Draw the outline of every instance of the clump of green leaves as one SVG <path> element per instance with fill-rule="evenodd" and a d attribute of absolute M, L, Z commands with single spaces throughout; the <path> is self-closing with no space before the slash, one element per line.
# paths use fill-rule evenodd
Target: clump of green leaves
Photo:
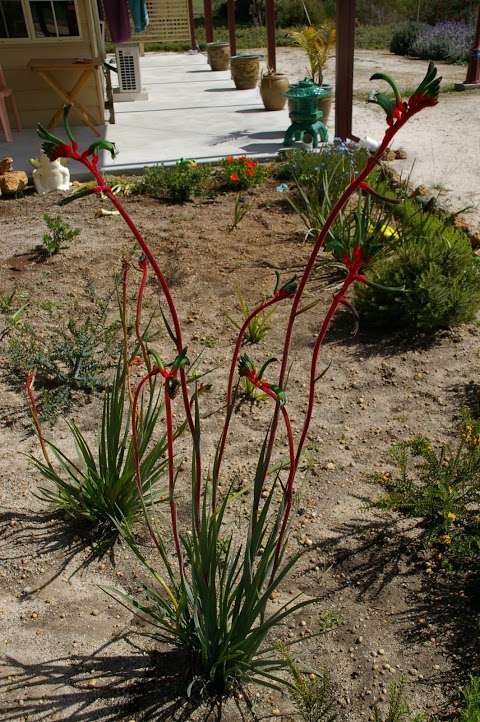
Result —
<path fill-rule="evenodd" d="M 80 234 L 80 229 L 71 227 L 60 215 L 52 216 L 44 213 L 43 218 L 48 228 L 48 232 L 43 235 L 41 252 L 48 257 L 55 255 L 71 241 Z"/>
<path fill-rule="evenodd" d="M 133 441 L 131 433 L 131 417 L 127 395 L 127 380 L 126 369 L 120 363 L 111 386 L 105 393 L 98 445 L 91 445 L 74 421 L 68 423 L 78 456 L 73 460 L 52 443 L 46 443 L 55 460 L 55 466 L 48 459 L 40 460 L 31 456 L 33 464 L 50 485 L 39 488 L 39 496 L 55 510 L 80 529 L 85 529 L 94 540 L 94 545 L 98 552 L 102 552 L 113 543 L 122 529 L 135 523 L 142 514 L 144 506 L 148 508 L 160 498 L 158 484 L 166 469 L 166 435 L 154 442 L 153 434 L 162 411 L 161 393 L 153 387 L 148 402 L 141 410 L 137 431 L 139 451 L 141 455 L 141 493 L 137 490 Z"/>
<path fill-rule="evenodd" d="M 234 205 L 233 218 L 232 222 L 227 229 L 232 233 L 237 228 L 252 206 L 246 202 L 243 196 L 239 193 L 236 197 Z"/>
<path fill-rule="evenodd" d="M 469 682 L 461 691 L 463 704 L 463 708 L 458 719 L 458 722 L 480 722 L 480 677 L 471 677 Z"/>
<path fill-rule="evenodd" d="M 414 201 L 409 201 L 397 210 L 397 240 L 388 253 L 373 259 L 367 271 L 368 284 L 357 285 L 355 289 L 355 304 L 363 324 L 384 330 L 404 328 L 428 333 L 473 320 L 480 307 L 480 260 L 473 252 L 467 236 L 443 219 L 424 211 Z"/>
<path fill-rule="evenodd" d="M 262 311 L 249 321 L 245 332 L 244 343 L 249 344 L 257 344 L 264 340 L 268 333 L 271 327 L 270 321 L 275 312 L 273 308 Z M 229 315 L 224 314 L 229 321 L 236 329 L 240 329 L 243 324 L 251 314 L 252 310 L 241 293 L 237 292 L 237 300 L 243 321 L 239 322 L 234 319 Z"/>
<path fill-rule="evenodd" d="M 210 168 L 206 165 L 198 164 L 194 160 L 181 159 L 171 166 L 159 165 L 145 168 L 142 182 L 140 188 L 143 193 L 175 203 L 183 203 L 206 191 L 211 174 Z"/>
<path fill-rule="evenodd" d="M 288 652 L 285 645 L 278 645 L 286 663 L 290 679 L 289 688 L 289 697 L 295 708 L 296 713 L 303 722 L 335 722 L 337 715 L 333 686 L 330 676 L 327 672 L 317 673 L 303 671 Z"/>
<path fill-rule="evenodd" d="M 104 388 L 105 384 L 104 373 L 110 364 L 109 355 L 115 343 L 117 331 L 117 324 L 106 324 L 106 307 L 82 321 L 69 320 L 65 326 L 55 329 L 48 335 L 39 335 L 29 326 L 22 326 L 9 336 L 4 351 L 10 371 L 23 381 L 27 373 L 32 369 L 36 369 L 36 376 L 39 392 L 39 403 L 42 420 L 53 420 L 70 403 L 73 391 L 77 390 L 89 393 Z"/>
<path fill-rule="evenodd" d="M 421 713 L 414 713 L 405 700 L 405 681 L 403 678 L 398 682 L 394 682 L 389 685 L 388 693 L 387 708 L 383 714 L 376 704 L 373 711 L 373 722 L 428 722 L 427 718 Z"/>
<path fill-rule="evenodd" d="M 478 512 L 480 501 L 480 422 L 473 420 L 469 414 L 465 413 L 460 433 L 460 439 L 455 449 L 445 444 L 436 450 L 428 439 L 420 436 L 408 441 L 395 444 L 390 451 L 399 473 L 378 475 L 374 479 L 383 485 L 386 492 L 373 503 L 378 508 L 397 511 L 407 517 L 419 519 L 422 531 L 420 539 L 425 549 L 441 550 L 443 562 L 448 568 L 472 568 L 477 562 L 480 549 L 480 519 Z"/>

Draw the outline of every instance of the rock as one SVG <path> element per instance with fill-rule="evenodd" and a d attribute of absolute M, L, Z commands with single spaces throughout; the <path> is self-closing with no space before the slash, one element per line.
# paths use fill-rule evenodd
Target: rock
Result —
<path fill-rule="evenodd" d="M 28 175 L 23 171 L 13 171 L 13 159 L 9 157 L 5 157 L 0 162 L 0 193 L 4 195 L 11 195 L 23 191 L 28 184 Z"/>

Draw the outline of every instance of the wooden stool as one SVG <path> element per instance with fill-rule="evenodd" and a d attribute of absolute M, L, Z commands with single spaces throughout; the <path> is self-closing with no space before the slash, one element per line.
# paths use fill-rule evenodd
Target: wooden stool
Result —
<path fill-rule="evenodd" d="M 15 99 L 11 89 L 7 87 L 5 76 L 2 68 L 0 65 L 0 121 L 5 137 L 6 142 L 13 142 L 7 106 L 7 99 L 10 103 L 12 112 L 15 119 L 17 130 L 21 131 L 21 124 Z"/>

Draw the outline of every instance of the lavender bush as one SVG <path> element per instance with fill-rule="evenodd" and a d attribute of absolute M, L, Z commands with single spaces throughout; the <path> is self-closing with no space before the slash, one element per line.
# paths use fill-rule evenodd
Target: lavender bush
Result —
<path fill-rule="evenodd" d="M 438 23 L 433 26 L 427 26 L 418 32 L 412 45 L 410 54 L 423 59 L 436 60 L 443 60 L 453 63 L 462 63 L 467 61 L 473 41 L 473 29 L 461 21 L 447 21 Z"/>

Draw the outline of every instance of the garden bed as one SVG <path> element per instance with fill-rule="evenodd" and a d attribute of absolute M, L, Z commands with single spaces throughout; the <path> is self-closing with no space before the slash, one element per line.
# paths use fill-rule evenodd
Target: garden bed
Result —
<path fill-rule="evenodd" d="M 272 603 L 277 606 L 299 592 L 320 601 L 295 616 L 279 634 L 286 641 L 301 638 L 292 653 L 314 670 L 330 669 L 341 715 L 350 722 L 369 719 L 374 701 L 385 702 L 388 683 L 405 675 L 410 706 L 431 714 L 450 714 L 455 691 L 471 670 L 479 641 L 466 628 L 465 619 L 473 618 L 474 601 L 440 574 L 433 579 L 425 560 L 408 552 L 412 524 L 368 508 L 368 502 L 380 493 L 369 477 L 389 467 L 388 449 L 393 442 L 427 431 L 432 441 L 450 441 L 459 422 L 459 409 L 477 394 L 479 328 L 474 323 L 413 340 L 405 333 L 372 337 L 363 328 L 353 337 L 351 317 L 342 314 L 335 322 L 322 355 L 322 364 L 331 364 L 318 386 L 315 414 L 297 484 L 298 496 L 289 547 L 306 551 Z M 3 512 L 0 578 L 0 640 L 6 659 L 1 689 L 0 720 L 66 719 L 93 720 L 202 719 L 204 707 L 180 715 L 185 685 L 181 673 L 184 662 L 171 652 L 148 654 L 151 644 L 135 634 L 146 629 L 99 588 L 118 583 L 133 589 L 142 573 L 124 546 L 116 545 L 113 557 L 89 562 L 89 553 L 58 519 L 45 517 L 45 505 L 34 496 L 41 480 L 24 454 L 39 452 L 20 383 L 9 371 L 5 361 L 1 375 L 2 459 L 0 496 Z M 125 200 L 165 271 L 184 323 L 190 357 L 201 353 L 201 369 L 213 369 L 202 404 L 204 440 L 208 446 L 219 430 L 226 380 L 223 372 L 236 334 L 225 313 L 235 316 L 235 289 L 252 305 L 273 289 L 275 269 L 287 274 L 303 266 L 310 249 L 303 226 L 271 179 L 266 185 L 245 194 L 250 207 L 236 230 L 230 232 L 236 196 L 227 193 L 177 206 L 139 195 Z M 0 214 L 4 231 L 0 265 L 1 294 L 17 289 L 16 300 L 27 305 L 24 317 L 36 332 L 46 334 L 71 320 L 79 322 L 113 294 L 113 275 L 121 273 L 121 257 L 138 258 L 128 233 L 118 216 L 95 217 L 96 210 L 107 203 L 91 197 L 64 208 L 61 214 L 81 235 L 57 255 L 42 261 L 31 252 L 44 235 L 43 213 L 58 213 L 55 196 L 1 200 Z M 237 408 L 223 486 L 232 483 L 237 494 L 230 521 L 238 526 L 244 521 L 257 450 L 272 407 L 262 402 Z M 288 389 L 289 407 L 293 425 L 304 409 L 312 336 L 333 292 L 314 285 L 309 293 L 312 298 L 320 293 L 321 303 L 301 317 Z M 101 407 L 100 394 L 75 391 L 68 409 L 46 433 L 63 449 L 72 450 L 65 421 L 74 418 L 90 439 L 94 436 Z M 254 711 L 260 718 L 286 719 L 293 707 L 287 695 L 251 688 Z M 265 339 L 250 352 L 265 357 L 275 352 L 282 337 L 285 312 L 279 304 Z M 160 349 L 166 340 L 153 291 L 147 309 L 155 314 Z M 179 489 L 179 524 L 188 519 L 188 489 Z M 224 706 L 223 721 L 242 718 L 233 701 Z M 107 313 L 108 325 L 118 317 L 112 300 Z M 318 637 L 301 639 L 328 627 L 332 629 Z M 147 554 L 154 554 L 148 541 L 141 535 Z"/>

